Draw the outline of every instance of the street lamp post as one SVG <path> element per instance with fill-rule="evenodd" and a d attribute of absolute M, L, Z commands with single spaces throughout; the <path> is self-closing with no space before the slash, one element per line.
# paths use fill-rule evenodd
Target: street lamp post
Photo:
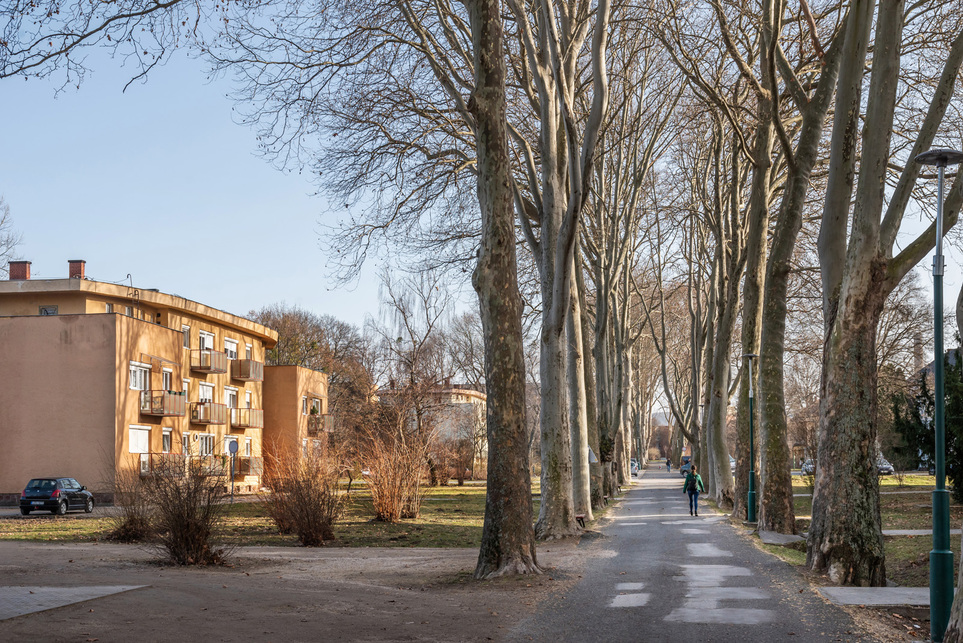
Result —
<path fill-rule="evenodd" d="M 748 393 L 749 411 L 749 472 L 747 506 L 747 522 L 752 523 L 756 523 L 756 498 L 755 479 L 754 456 L 754 401 L 752 360 L 758 356 L 752 353 L 743 355 L 743 359 L 748 359 L 749 374 L 748 375 L 749 389 Z"/>
<path fill-rule="evenodd" d="M 930 625 L 932 641 L 942 642 L 948 622 L 953 599 L 954 585 L 953 553 L 950 548 L 949 494 L 945 487 L 945 452 L 943 336 L 943 288 L 944 258 L 942 254 L 944 182 L 944 172 L 947 165 L 956 165 L 963 162 L 963 152 L 949 149 L 934 149 L 914 157 L 916 162 L 925 165 L 935 165 L 938 169 L 938 185 L 935 252 L 933 260 L 934 300 L 934 331 L 935 409 L 934 413 L 935 443 L 936 487 L 932 495 L 933 535 L 933 548 L 930 553 Z"/>

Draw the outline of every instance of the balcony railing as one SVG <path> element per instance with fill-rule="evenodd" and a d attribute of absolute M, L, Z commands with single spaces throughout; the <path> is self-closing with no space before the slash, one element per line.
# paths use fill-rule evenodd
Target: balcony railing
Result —
<path fill-rule="evenodd" d="M 178 392 L 166 390 L 141 390 L 140 409 L 141 413 L 145 415 L 168 417 L 183 417 L 186 413 L 186 395 L 182 392 Z"/>
<path fill-rule="evenodd" d="M 139 463 L 140 475 L 144 477 L 152 475 L 171 475 L 177 477 L 184 476 L 188 471 L 195 472 L 207 476 L 230 476 L 230 457 L 226 455 L 208 455 L 204 456 L 175 453 L 145 453 L 139 455 Z M 235 475 L 261 475 L 263 468 L 262 458 L 238 457 L 235 461 Z"/>
<path fill-rule="evenodd" d="M 235 466 L 235 475 L 261 475 L 263 472 L 263 458 L 257 457 L 236 457 Z"/>
<path fill-rule="evenodd" d="M 333 415 L 329 414 L 313 414 L 308 416 L 308 435 L 318 435 L 323 432 L 332 433 L 334 430 L 334 426 Z"/>
<path fill-rule="evenodd" d="M 212 349 L 195 349 L 191 351 L 191 370 L 207 373 L 224 373 L 228 372 L 228 359 L 226 354 Z"/>
<path fill-rule="evenodd" d="M 235 380 L 257 382 L 263 381 L 264 377 L 264 363 L 249 359 L 234 359 L 231 364 L 231 377 Z"/>
<path fill-rule="evenodd" d="M 263 409 L 238 408 L 231 408 L 231 428 L 245 429 L 250 428 L 263 429 L 264 424 L 263 419 Z"/>
<path fill-rule="evenodd" d="M 210 402 L 199 402 L 191 404 L 190 422 L 200 424 L 212 424 L 221 425 L 227 423 L 227 405 Z"/>

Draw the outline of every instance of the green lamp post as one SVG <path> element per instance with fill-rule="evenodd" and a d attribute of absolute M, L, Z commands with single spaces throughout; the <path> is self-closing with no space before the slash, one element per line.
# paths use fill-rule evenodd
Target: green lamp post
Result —
<path fill-rule="evenodd" d="M 954 594 L 954 575 L 953 554 L 950 548 L 949 493 L 945 487 L 945 432 L 944 409 L 943 287 L 944 259 L 942 252 L 943 224 L 944 178 L 945 167 L 963 162 L 963 152 L 949 149 L 934 149 L 914 157 L 916 162 L 925 165 L 935 165 L 938 169 L 938 183 L 935 254 L 933 261 L 934 296 L 934 330 L 935 408 L 934 412 L 936 487 L 932 494 L 933 536 L 933 548 L 930 553 L 930 615 L 931 641 L 942 642 L 948 622 Z"/>
<path fill-rule="evenodd" d="M 748 359 L 749 377 L 748 381 L 749 385 L 748 393 L 749 409 L 749 472 L 747 506 L 747 522 L 752 523 L 756 523 L 756 504 L 754 444 L 754 401 L 752 360 L 759 355 L 749 353 L 742 356 L 744 359 Z"/>

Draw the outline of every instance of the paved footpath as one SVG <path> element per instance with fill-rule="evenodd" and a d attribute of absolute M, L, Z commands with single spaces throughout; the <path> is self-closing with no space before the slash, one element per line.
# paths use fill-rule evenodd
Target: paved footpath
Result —
<path fill-rule="evenodd" d="M 544 602 L 534 615 L 518 624 L 506 639 L 512 641 L 627 641 L 735 641 L 739 643 L 785 641 L 821 643 L 828 641 L 872 641 L 872 637 L 861 635 L 847 613 L 825 601 L 787 565 L 752 546 L 723 516 L 701 506 L 699 518 L 689 516 L 687 495 L 682 492 L 683 478 L 675 471 L 649 468 L 613 510 L 611 521 L 602 524 L 603 538 L 582 541 L 589 558 L 581 579 L 563 595 Z"/>

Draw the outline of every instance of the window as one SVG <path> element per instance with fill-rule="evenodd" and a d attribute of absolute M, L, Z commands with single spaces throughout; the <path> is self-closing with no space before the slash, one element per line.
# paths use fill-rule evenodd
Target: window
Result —
<path fill-rule="evenodd" d="M 125 306 L 125 315 L 130 316 L 132 316 L 133 311 L 131 306 Z"/>
<path fill-rule="evenodd" d="M 170 453 L 172 448 L 172 429 L 163 429 L 162 440 L 162 453 Z"/>
<path fill-rule="evenodd" d="M 252 438 L 245 438 L 244 454 L 247 458 L 252 456 Z"/>
<path fill-rule="evenodd" d="M 312 398 L 311 403 L 311 414 L 321 414 L 321 400 L 317 398 Z"/>
<path fill-rule="evenodd" d="M 208 456 L 213 455 L 214 449 L 214 435 L 210 434 L 199 434 L 198 438 L 199 446 L 199 454 L 202 456 Z"/>
<path fill-rule="evenodd" d="M 237 389 L 225 387 L 225 403 L 227 407 L 233 409 L 238 408 L 237 404 L 238 400 L 238 393 Z"/>
<path fill-rule="evenodd" d="M 214 347 L 214 341 L 215 337 L 213 333 L 211 333 L 204 331 L 199 331 L 199 348 L 203 350 L 212 350 Z"/>
<path fill-rule="evenodd" d="M 189 350 L 191 346 L 190 337 L 190 325 L 183 325 L 181 330 L 183 337 L 183 347 Z"/>
<path fill-rule="evenodd" d="M 136 454 L 140 454 L 149 453 L 150 437 L 150 428 L 145 426 L 129 426 L 129 453 Z"/>
<path fill-rule="evenodd" d="M 168 369 L 164 369 L 162 375 L 162 386 L 163 390 L 168 391 L 172 391 L 172 376 L 173 378 L 172 370 Z"/>
<path fill-rule="evenodd" d="M 57 306 L 40 306 L 40 315 L 56 315 L 58 310 Z"/>
<path fill-rule="evenodd" d="M 129 388 L 133 390 L 148 390 L 150 381 L 149 377 L 150 371 L 150 366 L 148 365 L 136 362 L 130 362 L 129 375 Z"/>
<path fill-rule="evenodd" d="M 192 452 L 191 445 L 190 434 L 186 431 L 182 436 L 182 451 L 184 455 L 188 455 Z"/>
<path fill-rule="evenodd" d="M 302 414 L 307 416 L 308 412 L 308 401 L 306 396 L 302 396 Z"/>
<path fill-rule="evenodd" d="M 198 398 L 199 402 L 214 402 L 214 386 L 210 384 L 204 383 L 199 383 L 199 394 Z"/>
<path fill-rule="evenodd" d="M 113 304 L 111 303 L 106 303 L 105 305 L 106 313 L 113 313 L 114 311 Z"/>
<path fill-rule="evenodd" d="M 237 437 L 225 437 L 223 447 L 223 454 L 227 455 L 231 455 L 230 443 L 237 443 Z"/>
<path fill-rule="evenodd" d="M 189 395 L 190 384 L 191 380 L 189 379 L 183 379 L 182 381 L 183 391 L 185 395 Z"/>
<path fill-rule="evenodd" d="M 246 391 L 245 394 L 245 407 L 249 409 L 252 408 L 252 394 L 250 391 Z"/>
<path fill-rule="evenodd" d="M 224 341 L 224 351 L 227 355 L 229 359 L 236 360 L 237 358 L 238 340 L 226 339 Z"/>
<path fill-rule="evenodd" d="M 245 353 L 246 357 L 245 358 L 249 360 L 253 359 L 253 348 L 251 344 L 246 344 L 245 347 Z"/>

